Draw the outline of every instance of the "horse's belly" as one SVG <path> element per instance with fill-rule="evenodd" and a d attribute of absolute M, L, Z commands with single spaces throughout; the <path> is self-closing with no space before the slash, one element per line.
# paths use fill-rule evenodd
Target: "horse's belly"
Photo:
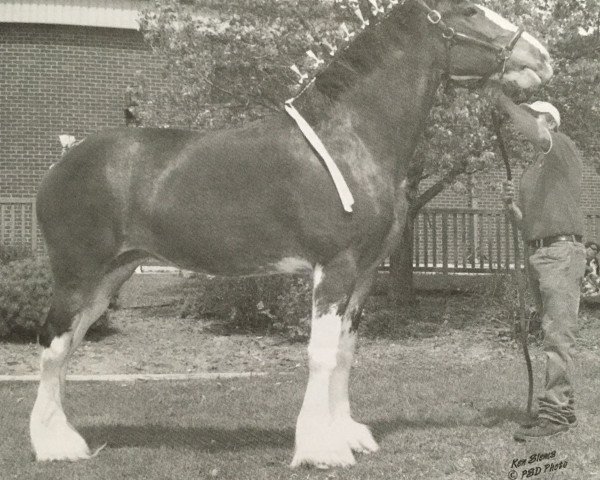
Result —
<path fill-rule="evenodd" d="M 310 253 L 310 246 L 302 245 L 293 229 L 283 227 L 278 222 L 257 222 L 257 218 L 248 218 L 246 221 L 225 216 L 218 218 L 208 218 L 199 214 L 190 218 L 181 212 L 174 212 L 167 218 L 154 219 L 130 237 L 127 245 L 127 249 L 139 249 L 147 251 L 152 255 L 184 268 L 210 274 L 231 276 L 240 275 L 262 275 L 278 273 L 301 273 L 311 271 L 316 259 Z"/>

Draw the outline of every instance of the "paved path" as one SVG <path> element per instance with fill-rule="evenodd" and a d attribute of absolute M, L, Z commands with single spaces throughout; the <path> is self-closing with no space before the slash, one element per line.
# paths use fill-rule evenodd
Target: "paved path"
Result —
<path fill-rule="evenodd" d="M 182 374 L 112 374 L 90 375 L 67 375 L 67 381 L 102 382 L 123 382 L 176 380 L 205 380 L 256 377 L 268 375 L 266 372 L 224 372 L 220 373 L 214 372 L 202 372 L 204 373 Z M 39 375 L 0 375 L 0 382 L 35 382 L 39 381 Z"/>

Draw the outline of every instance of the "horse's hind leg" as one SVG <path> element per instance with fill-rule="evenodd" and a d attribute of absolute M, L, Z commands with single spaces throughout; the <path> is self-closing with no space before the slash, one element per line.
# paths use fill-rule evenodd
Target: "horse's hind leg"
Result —
<path fill-rule="evenodd" d="M 311 336 L 308 349 L 310 370 L 308 383 L 301 411 L 298 417 L 296 429 L 296 445 L 292 468 L 307 463 L 321 468 L 351 465 L 355 462 L 352 449 L 362 451 L 375 451 L 378 447 L 368 429 L 352 420 L 348 398 L 348 381 L 355 343 L 357 320 L 373 279 L 373 272 L 358 268 L 350 254 L 345 254 L 322 268 L 317 265 L 314 276 Z"/>
<path fill-rule="evenodd" d="M 132 274 L 139 262 L 129 259 L 129 262 L 115 262 L 96 278 L 84 280 L 79 279 L 75 287 L 72 282 L 61 281 L 55 277 L 55 291 L 53 303 L 43 326 L 40 341 L 44 347 L 41 356 L 41 374 L 37 397 L 30 418 L 30 436 L 36 459 L 41 461 L 62 460 L 74 460 L 90 458 L 92 455 L 85 441 L 69 423 L 63 409 L 67 363 L 72 353 L 80 343 L 88 329 L 108 307 L 111 297 Z"/>

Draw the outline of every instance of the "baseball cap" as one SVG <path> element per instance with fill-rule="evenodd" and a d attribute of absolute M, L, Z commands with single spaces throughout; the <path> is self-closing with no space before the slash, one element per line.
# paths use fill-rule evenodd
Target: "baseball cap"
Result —
<path fill-rule="evenodd" d="M 530 110 L 534 113 L 546 113 L 551 115 L 558 126 L 560 126 L 561 120 L 559 111 L 551 103 L 543 101 L 536 101 L 530 104 L 523 103 L 520 106 Z"/>

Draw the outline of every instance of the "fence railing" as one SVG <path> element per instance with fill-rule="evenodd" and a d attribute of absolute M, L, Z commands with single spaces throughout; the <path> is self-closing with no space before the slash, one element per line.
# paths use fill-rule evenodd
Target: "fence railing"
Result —
<path fill-rule="evenodd" d="M 413 263 L 415 271 L 468 272 L 483 272 L 506 271 L 514 268 L 514 251 L 512 235 L 509 221 L 504 211 L 500 210 L 466 209 L 423 209 L 417 217 L 414 226 Z"/>
<path fill-rule="evenodd" d="M 35 212 L 35 198 L 6 198 L 0 197 L 0 245 L 31 248 L 34 253 L 37 253 L 39 247 L 37 222 Z"/>
<path fill-rule="evenodd" d="M 483 273 L 514 270 L 515 264 L 513 238 L 509 219 L 503 210 L 466 209 L 423 209 L 415 219 L 413 245 L 413 263 L 415 271 L 437 271 L 446 273 L 463 272 Z M 600 214 L 585 214 L 585 240 L 600 240 Z M 524 258 L 522 241 L 520 241 L 521 260 Z"/>
<path fill-rule="evenodd" d="M 469 272 L 473 273 L 507 271 L 514 268 L 514 250 L 509 220 L 503 210 L 466 209 L 438 209 L 428 208 L 421 211 L 415 219 L 413 245 L 413 263 L 415 271 L 424 271 L 450 273 Z M 38 240 L 38 231 L 35 213 L 35 198 L 4 198 L 0 197 L 0 244 L 31 248 L 32 252 L 39 253 L 43 251 L 43 245 Z M 586 239 L 600 241 L 600 214 L 586 214 L 585 233 Z"/>

